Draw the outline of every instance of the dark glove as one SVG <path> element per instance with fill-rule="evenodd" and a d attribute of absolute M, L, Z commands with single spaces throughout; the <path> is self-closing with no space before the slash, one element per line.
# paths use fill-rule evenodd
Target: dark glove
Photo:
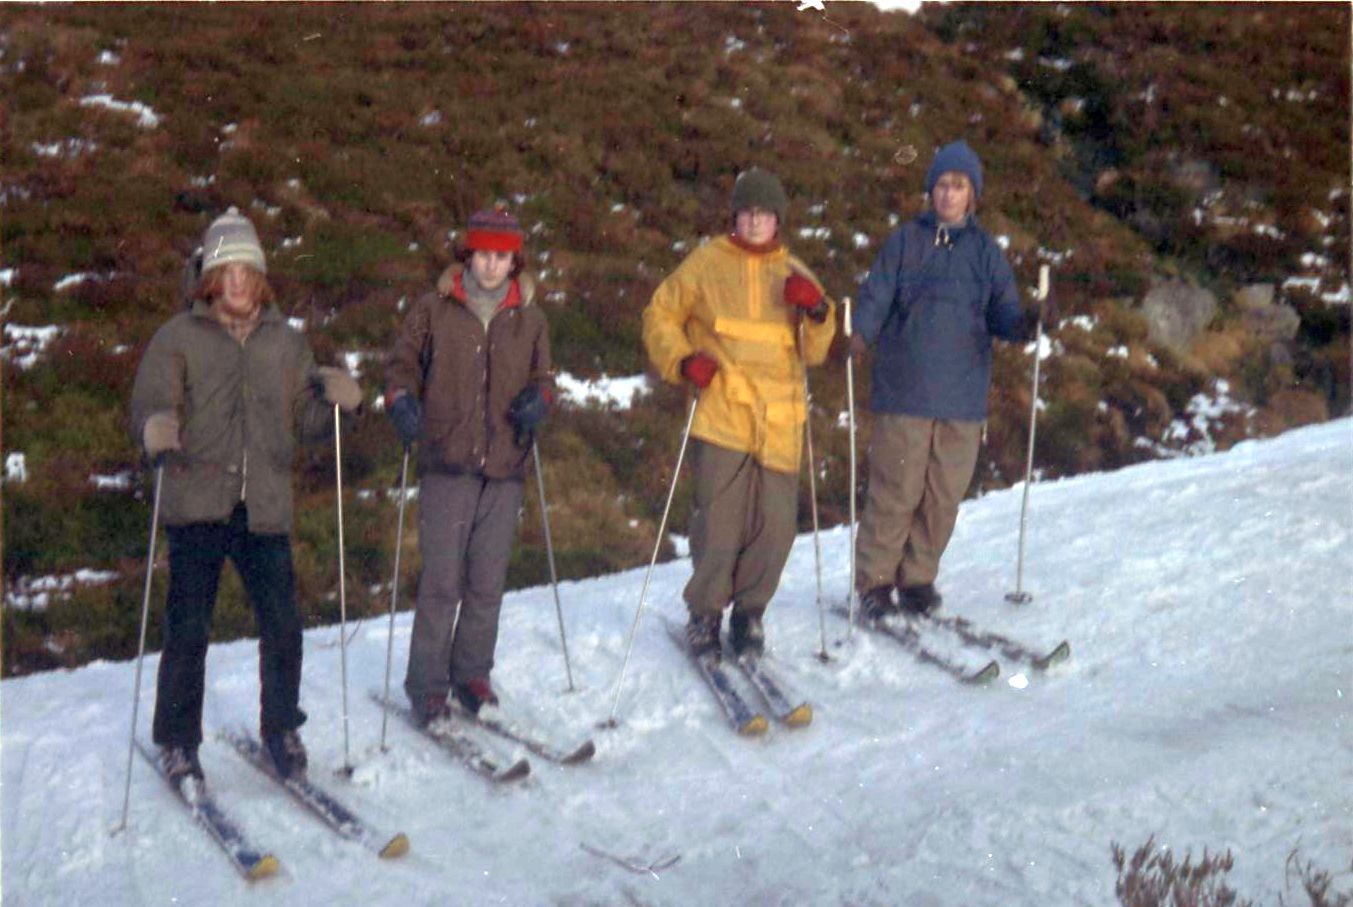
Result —
<path fill-rule="evenodd" d="M 705 353 L 694 353 L 682 360 L 680 371 L 683 376 L 698 388 L 703 389 L 709 386 L 719 367 L 717 360 Z"/>
<path fill-rule="evenodd" d="M 1041 319 L 1045 332 L 1056 325 L 1058 316 L 1057 308 L 1051 297 L 1049 297 L 1028 307 L 1023 310 L 1021 320 L 1021 337 L 1027 341 L 1037 340 L 1038 326 Z"/>
<path fill-rule="evenodd" d="M 860 334 L 852 334 L 848 342 L 847 353 L 848 357 L 855 359 L 862 357 L 868 351 L 868 344 Z"/>
<path fill-rule="evenodd" d="M 519 448 L 529 448 L 534 441 L 534 433 L 539 424 L 545 419 L 550 401 L 550 393 L 548 389 L 533 383 L 528 385 L 513 398 L 508 408 L 508 418 L 514 429 L 514 440 Z"/>
<path fill-rule="evenodd" d="M 423 419 L 421 406 L 411 393 L 404 392 L 387 404 L 387 413 L 397 433 L 407 448 L 421 435 Z"/>
<path fill-rule="evenodd" d="M 795 271 L 785 280 L 783 295 L 785 303 L 799 310 L 819 323 L 825 319 L 827 312 L 827 304 L 820 289 L 810 280 Z"/>

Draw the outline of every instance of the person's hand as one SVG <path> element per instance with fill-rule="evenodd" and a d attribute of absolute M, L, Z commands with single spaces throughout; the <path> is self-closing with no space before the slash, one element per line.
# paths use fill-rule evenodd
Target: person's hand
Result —
<path fill-rule="evenodd" d="M 514 440 L 519 448 L 528 448 L 533 444 L 535 428 L 545 419 L 551 399 L 550 390 L 532 382 L 516 395 L 509 405 L 508 418 L 514 429 Z"/>
<path fill-rule="evenodd" d="M 1040 321 L 1045 332 L 1054 327 L 1058 316 L 1057 307 L 1050 296 L 1025 308 L 1022 313 L 1021 322 L 1021 331 L 1023 340 L 1028 341 L 1036 340 Z"/>
<path fill-rule="evenodd" d="M 345 412 L 355 411 L 362 404 L 363 394 L 359 384 L 350 374 L 341 369 L 333 367 L 318 367 L 317 372 L 317 382 L 323 398 L 327 402 L 337 406 Z"/>
<path fill-rule="evenodd" d="M 154 413 L 146 421 L 143 427 L 142 444 L 149 457 L 154 460 L 166 452 L 181 450 L 182 446 L 180 437 L 181 429 L 180 421 L 174 412 L 166 410 Z"/>
<path fill-rule="evenodd" d="M 816 309 L 823 299 L 823 294 L 814 283 L 799 273 L 790 273 L 784 284 L 783 299 L 789 305 L 808 311 Z"/>
<path fill-rule="evenodd" d="M 794 271 L 785 281 L 783 295 L 785 303 L 812 318 L 819 323 L 825 318 L 827 311 L 826 301 L 820 289 L 809 279 Z"/>
<path fill-rule="evenodd" d="M 868 350 L 868 344 L 860 334 L 852 334 L 849 340 L 847 348 L 847 355 L 852 359 L 857 359 L 863 356 Z"/>
<path fill-rule="evenodd" d="M 691 355 L 682 360 L 680 371 L 682 375 L 699 389 L 703 389 L 709 386 L 719 368 L 718 362 L 711 355 L 702 352 Z"/>
<path fill-rule="evenodd" d="M 422 434 L 422 409 L 417 400 L 410 393 L 402 392 L 391 401 L 387 402 L 386 411 L 397 433 L 407 448 Z"/>

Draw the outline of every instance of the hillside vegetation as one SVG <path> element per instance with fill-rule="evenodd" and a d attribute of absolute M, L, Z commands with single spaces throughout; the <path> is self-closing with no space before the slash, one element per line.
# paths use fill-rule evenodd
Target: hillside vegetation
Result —
<path fill-rule="evenodd" d="M 8 5 L 0 9 L 0 79 L 7 105 L 0 177 L 0 282 L 5 296 L 4 452 L 22 452 L 26 479 L 12 474 L 4 490 L 5 674 L 134 654 L 149 510 L 147 476 L 127 434 L 125 406 L 137 362 L 154 329 L 179 308 L 181 265 L 212 218 L 233 203 L 257 223 L 284 313 L 301 321 L 320 361 L 356 367 L 372 404 L 343 444 L 349 616 L 387 609 L 401 448 L 377 407 L 384 356 L 406 305 L 449 262 L 457 231 L 472 211 L 501 200 L 523 221 L 559 368 L 581 378 L 643 372 L 639 314 L 657 284 L 702 238 L 726 229 L 733 178 L 754 163 L 776 171 L 792 196 L 785 236 L 836 296 L 852 295 L 889 230 L 923 208 L 922 179 L 936 146 L 963 136 L 985 159 L 982 223 L 1004 239 L 1021 283 L 1032 287 L 1040 263 L 1052 263 L 1061 317 L 1044 370 L 1038 461 L 1042 476 L 1066 475 L 1216 446 L 1349 412 L 1348 6 L 1340 4 L 942 4 L 910 16 L 855 2 L 797 14 L 794 4 L 333 4 Z M 646 561 L 680 438 L 683 393 L 663 386 L 628 408 L 559 406 L 541 440 L 560 575 L 575 578 Z M 300 603 L 312 624 L 338 619 L 333 450 L 320 445 L 299 457 L 296 547 Z M 973 493 L 1022 478 L 1030 395 L 1028 351 L 999 346 L 988 436 Z M 844 368 L 837 357 L 812 377 L 820 504 L 826 524 L 845 519 L 848 495 Z M 535 584 L 549 578 L 533 484 L 509 584 Z M 239 584 L 228 571 L 214 632 L 227 639 L 253 627 Z M 1155 324 L 1202 291 L 1212 294 L 1189 337 L 1168 339 Z M 87 567 L 106 572 L 98 584 L 71 580 L 41 609 L 24 609 L 39 576 L 56 585 Z M 413 591 L 417 532 L 406 532 L 403 589 Z M 683 533 L 690 498 L 681 483 L 671 529 Z M 860 369 L 859 400 L 867 400 L 868 368 Z M 39 340 L 27 327 L 58 326 Z"/>

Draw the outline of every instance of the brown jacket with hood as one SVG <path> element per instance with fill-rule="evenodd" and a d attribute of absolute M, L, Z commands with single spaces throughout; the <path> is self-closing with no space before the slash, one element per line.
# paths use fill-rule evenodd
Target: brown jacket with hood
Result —
<path fill-rule="evenodd" d="M 551 390 L 551 364 L 547 321 L 533 301 L 535 284 L 526 274 L 513 279 L 506 297 L 486 327 L 467 306 L 463 265 L 456 264 L 441 274 L 436 289 L 418 299 L 405 319 L 386 368 L 386 401 L 392 401 L 401 391 L 413 394 L 423 405 L 423 434 L 417 460 L 420 473 L 480 474 L 491 479 L 522 479 L 530 449 L 517 446 L 507 412 L 514 397 L 533 381 Z"/>

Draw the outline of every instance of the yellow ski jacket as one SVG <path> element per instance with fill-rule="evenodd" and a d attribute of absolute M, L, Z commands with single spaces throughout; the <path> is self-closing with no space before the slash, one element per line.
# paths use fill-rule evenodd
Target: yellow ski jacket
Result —
<path fill-rule="evenodd" d="M 681 384 L 680 362 L 698 351 L 715 357 L 720 367 L 709 387 L 700 393 L 691 435 L 726 449 L 751 453 L 764 468 L 797 474 L 806 412 L 803 364 L 818 365 L 825 359 L 835 331 L 835 303 L 828 299 L 828 316 L 821 325 L 800 316 L 782 300 L 785 280 L 795 270 L 821 288 L 821 283 L 804 264 L 782 247 L 767 253 L 750 252 L 725 235 L 708 242 L 689 255 L 657 289 L 643 315 L 643 339 L 649 357 L 665 381 Z"/>

